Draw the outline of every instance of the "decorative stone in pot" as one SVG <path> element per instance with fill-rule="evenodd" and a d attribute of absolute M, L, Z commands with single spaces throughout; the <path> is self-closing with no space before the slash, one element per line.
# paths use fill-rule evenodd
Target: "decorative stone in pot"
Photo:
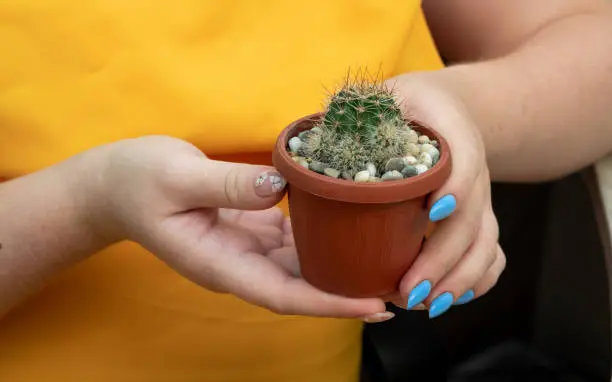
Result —
<path fill-rule="evenodd" d="M 443 137 L 430 128 L 404 117 L 394 94 L 379 83 L 363 82 L 347 83 L 338 91 L 331 95 L 325 111 L 304 117 L 290 124 L 280 133 L 273 151 L 273 164 L 288 182 L 288 198 L 294 236 L 302 274 L 305 280 L 321 290 L 349 297 L 383 297 L 396 291 L 402 278 L 419 254 L 428 225 L 427 203 L 429 195 L 443 185 L 450 174 L 452 165 L 448 144 Z"/>

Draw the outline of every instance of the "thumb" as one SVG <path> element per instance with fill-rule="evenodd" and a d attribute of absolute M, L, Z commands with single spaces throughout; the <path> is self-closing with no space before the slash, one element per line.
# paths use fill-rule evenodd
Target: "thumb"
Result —
<path fill-rule="evenodd" d="M 188 181 L 187 192 L 190 203 L 195 208 L 209 207 L 214 208 L 228 208 L 246 210 L 262 210 L 272 207 L 282 199 L 287 181 L 274 168 L 266 166 L 227 162 L 199 158 L 198 164 L 194 166 Z"/>

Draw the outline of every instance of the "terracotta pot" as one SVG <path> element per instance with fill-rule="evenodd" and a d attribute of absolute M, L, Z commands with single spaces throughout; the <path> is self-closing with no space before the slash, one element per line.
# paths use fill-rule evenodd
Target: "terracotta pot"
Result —
<path fill-rule="evenodd" d="M 316 173 L 297 164 L 286 150 L 288 140 L 306 129 L 310 129 L 323 114 L 317 113 L 295 121 L 282 131 L 273 150 L 273 164 L 288 182 L 288 200 L 295 241 L 303 278 L 319 289 L 332 293 L 352 297 L 381 297 L 397 291 L 399 283 L 418 255 L 424 239 L 428 223 L 427 196 L 444 184 L 451 171 L 451 158 L 446 140 L 431 129 L 418 125 L 414 129 L 440 142 L 440 159 L 432 169 L 420 175 L 403 180 L 371 183 L 359 183 L 342 179 L 337 179 Z"/>

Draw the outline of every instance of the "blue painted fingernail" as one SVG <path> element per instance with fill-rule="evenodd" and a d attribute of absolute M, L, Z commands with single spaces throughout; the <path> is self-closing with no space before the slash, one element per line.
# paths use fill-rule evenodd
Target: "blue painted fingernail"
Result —
<path fill-rule="evenodd" d="M 470 289 L 455 301 L 454 305 L 460 305 L 465 304 L 469 302 L 473 299 L 475 295 L 474 291 Z"/>
<path fill-rule="evenodd" d="M 456 207 L 456 201 L 455 197 L 451 194 L 444 196 L 434 203 L 434 204 L 431 208 L 429 215 L 430 220 L 435 222 L 444 219 L 453 213 Z"/>
<path fill-rule="evenodd" d="M 429 312 L 429 318 L 434 318 L 446 312 L 450 308 L 452 304 L 454 299 L 453 295 L 449 292 L 445 292 L 433 300 L 432 304 L 430 305 Z"/>
<path fill-rule="evenodd" d="M 431 284 L 427 279 L 416 286 L 411 292 L 408 298 L 407 305 L 407 309 L 411 309 L 426 299 L 429 294 L 431 290 Z"/>

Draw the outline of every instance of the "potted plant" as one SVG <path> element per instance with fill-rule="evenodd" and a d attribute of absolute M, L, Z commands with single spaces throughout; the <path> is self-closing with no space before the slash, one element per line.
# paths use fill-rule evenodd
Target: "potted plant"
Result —
<path fill-rule="evenodd" d="M 325 291 L 351 297 L 382 297 L 396 291 L 400 280 L 413 263 L 420 251 L 428 225 L 427 197 L 445 182 L 451 172 L 451 159 L 448 146 L 444 138 L 430 128 L 407 118 L 403 113 L 394 91 L 385 87 L 380 81 L 362 79 L 345 81 L 340 89 L 330 95 L 324 111 L 304 117 L 290 124 L 280 133 L 273 151 L 273 163 L 288 182 L 288 200 L 294 236 L 302 274 L 306 281 Z"/>

